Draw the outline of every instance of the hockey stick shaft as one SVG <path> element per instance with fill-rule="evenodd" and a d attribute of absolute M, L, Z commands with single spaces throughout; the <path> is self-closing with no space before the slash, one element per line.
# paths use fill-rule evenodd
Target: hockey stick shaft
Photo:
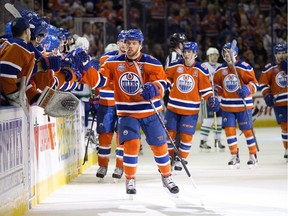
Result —
<path fill-rule="evenodd" d="M 235 49 L 237 43 L 236 40 L 233 40 L 231 46 L 230 52 L 229 52 L 232 64 L 233 69 L 235 74 L 237 78 L 237 83 L 238 81 L 239 88 L 241 88 L 241 84 L 240 79 L 238 75 L 238 73 L 236 69 L 235 63 L 233 61 L 233 57 L 234 53 L 233 52 Z M 257 150 L 259 153 L 259 148 L 254 131 L 253 121 L 252 120 L 250 117 L 247 106 L 245 98 L 242 98 L 245 110 L 248 120 L 251 125 L 251 128 L 252 134 L 254 138 Z"/>
<path fill-rule="evenodd" d="M 160 123 L 165 132 L 171 143 L 174 149 L 175 154 L 179 157 L 181 163 L 184 169 L 188 176 L 189 177 L 191 177 L 191 175 L 184 161 L 180 155 L 178 150 L 175 144 L 166 127 L 164 123 L 161 118 L 161 117 L 154 104 L 152 100 L 150 99 L 149 101 Z M 142 91 L 144 88 L 142 78 L 139 66 L 138 65 L 134 60 L 133 63 L 135 65 L 141 84 Z M 196 189 L 196 186 L 194 182 L 193 180 L 193 184 Z"/>
<path fill-rule="evenodd" d="M 87 160 L 88 162 L 88 149 L 90 138 L 92 133 L 90 132 L 93 130 L 93 126 L 95 121 L 96 116 L 96 112 L 94 111 L 95 112 L 91 112 L 93 113 L 93 117 L 89 133 L 87 143 L 85 149 L 84 159 L 82 165 L 84 165 Z M 92 111 L 92 108 L 91 109 Z"/>

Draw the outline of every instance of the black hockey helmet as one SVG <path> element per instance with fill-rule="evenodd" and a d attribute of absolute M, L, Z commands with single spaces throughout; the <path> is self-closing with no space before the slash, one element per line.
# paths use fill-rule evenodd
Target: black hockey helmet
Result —
<path fill-rule="evenodd" d="M 187 42 L 187 36 L 186 38 L 185 34 L 178 33 L 174 33 L 174 34 L 170 36 L 169 44 L 171 48 L 176 48 L 180 42 L 181 43 Z"/>

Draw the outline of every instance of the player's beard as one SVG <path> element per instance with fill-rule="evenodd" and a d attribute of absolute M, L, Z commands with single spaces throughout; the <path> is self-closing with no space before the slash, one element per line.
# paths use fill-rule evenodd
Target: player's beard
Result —
<path fill-rule="evenodd" d="M 139 46 L 139 47 L 135 52 L 133 49 L 129 49 L 129 47 L 126 51 L 126 55 L 129 59 L 134 60 L 139 56 L 141 48 L 141 46 Z"/>

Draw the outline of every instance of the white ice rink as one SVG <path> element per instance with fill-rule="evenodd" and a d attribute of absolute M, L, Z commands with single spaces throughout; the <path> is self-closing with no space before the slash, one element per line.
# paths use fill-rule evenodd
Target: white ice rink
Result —
<path fill-rule="evenodd" d="M 137 194 L 132 201 L 125 192 L 124 178 L 117 183 L 113 183 L 112 174 L 115 165 L 115 156 L 111 158 L 109 170 L 107 175 L 102 183 L 97 182 L 95 175 L 98 165 L 94 166 L 75 179 L 69 184 L 56 191 L 33 209 L 24 215 L 27 216 L 123 216 L 166 216 L 170 215 L 185 216 L 191 215 L 260 216 L 288 216 L 287 164 L 283 157 L 284 149 L 282 145 L 280 128 L 256 128 L 256 135 L 260 150 L 258 154 L 259 165 L 257 169 L 250 170 L 246 164 L 248 157 L 248 152 L 244 136 L 240 136 L 238 131 L 241 166 L 239 170 L 231 170 L 227 164 L 230 157 L 224 134 L 221 135 L 227 149 L 223 152 L 216 152 L 214 147 L 210 152 L 199 150 L 199 131 L 194 135 L 193 146 L 188 161 L 188 167 L 197 186 L 195 190 L 191 180 L 184 171 L 173 173 L 173 179 L 180 189 L 179 198 L 175 198 L 167 193 L 162 186 L 160 176 L 150 150 L 143 138 L 144 154 L 140 156 L 136 179 Z M 211 133 L 208 139 L 212 141 Z"/>

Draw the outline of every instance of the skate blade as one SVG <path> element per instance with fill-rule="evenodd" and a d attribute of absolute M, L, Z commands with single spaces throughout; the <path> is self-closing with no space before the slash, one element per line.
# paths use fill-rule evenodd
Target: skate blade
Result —
<path fill-rule="evenodd" d="M 249 169 L 256 169 L 258 166 L 258 164 L 254 164 L 252 165 L 248 165 Z"/>
<path fill-rule="evenodd" d="M 179 198 L 179 192 L 176 194 L 171 193 L 168 188 L 164 187 L 165 192 L 169 194 L 171 196 L 175 198 Z"/>
<path fill-rule="evenodd" d="M 130 200 L 134 200 L 136 194 L 127 194 L 129 199 Z"/>
<path fill-rule="evenodd" d="M 237 165 L 229 165 L 229 168 L 232 170 L 240 169 L 240 164 L 235 164 Z"/>
<path fill-rule="evenodd" d="M 104 178 L 95 177 L 97 178 L 97 182 L 100 183 L 104 183 Z"/>

